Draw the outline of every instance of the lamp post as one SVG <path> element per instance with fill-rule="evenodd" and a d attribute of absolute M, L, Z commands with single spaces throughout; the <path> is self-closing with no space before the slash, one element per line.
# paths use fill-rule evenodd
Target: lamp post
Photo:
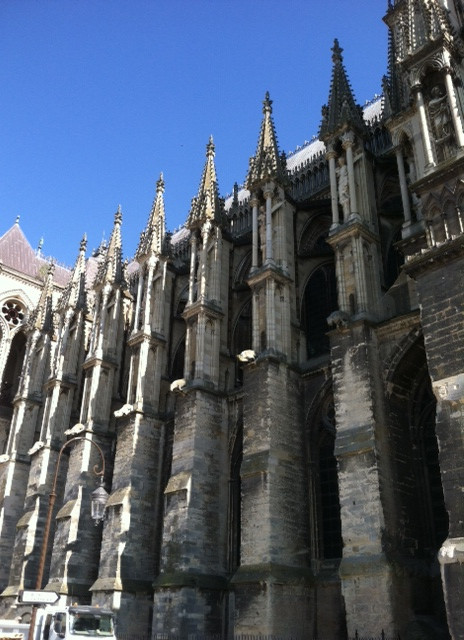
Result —
<path fill-rule="evenodd" d="M 89 442 L 98 450 L 101 460 L 101 468 L 99 469 L 97 464 L 92 468 L 95 475 L 100 477 L 101 484 L 97 489 L 92 492 L 91 515 L 96 525 L 103 520 L 108 495 L 103 486 L 103 481 L 105 470 L 105 462 L 102 450 L 96 442 L 85 436 L 76 436 L 66 441 L 61 448 L 58 455 L 52 487 L 49 496 L 49 501 L 44 530 L 35 588 L 37 590 L 41 590 L 49 539 L 50 529 L 53 510 L 56 498 L 56 488 L 62 453 L 69 446 L 77 441 L 82 440 Z M 34 640 L 34 633 L 37 607 L 33 605 L 29 629 L 29 640 Z"/>

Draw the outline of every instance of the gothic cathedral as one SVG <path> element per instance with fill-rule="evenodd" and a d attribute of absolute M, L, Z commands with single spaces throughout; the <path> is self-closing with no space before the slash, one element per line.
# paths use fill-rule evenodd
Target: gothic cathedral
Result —
<path fill-rule="evenodd" d="M 41 562 L 44 566 L 43 587 L 73 602 L 103 606 L 116 612 L 120 636 L 230 639 L 239 634 L 344 640 L 353 636 L 464 639 L 464 6 L 461 0 L 390 0 L 384 20 L 390 31 L 388 73 L 383 82 L 383 95 L 361 108 L 354 98 L 339 42 L 334 41 L 332 76 L 318 136 L 286 157 L 278 147 L 270 95 L 266 93 L 257 145 L 244 185 L 224 200 L 218 190 L 213 139 L 209 139 L 199 189 L 182 229 L 166 232 L 163 175 L 158 181 L 153 205 L 133 260 L 122 261 L 122 211 L 117 210 L 110 240 L 88 257 L 84 236 L 72 271 L 47 262 L 27 241 L 17 221 L 0 239 L 0 617 L 25 617 L 30 611 L 18 597 L 22 589 L 34 589 Z M 100 483 L 108 495 L 103 522 L 94 527 L 89 504 Z M 47 550 L 44 543 L 50 492 L 55 497 Z"/>

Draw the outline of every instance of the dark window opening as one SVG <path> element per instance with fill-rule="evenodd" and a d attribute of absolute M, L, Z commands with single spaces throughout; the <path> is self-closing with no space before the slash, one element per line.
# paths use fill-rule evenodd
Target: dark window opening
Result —
<path fill-rule="evenodd" d="M 306 333 L 307 349 L 307 357 L 310 358 L 328 352 L 330 347 L 329 339 L 327 335 L 328 328 L 327 319 L 330 314 L 337 308 L 337 300 L 335 270 L 333 264 L 328 264 L 321 267 L 311 276 L 305 289 L 303 304 L 303 321 Z"/>
<path fill-rule="evenodd" d="M 342 544 L 340 510 L 338 484 L 337 465 L 337 461 L 334 454 L 334 438 L 330 433 L 326 432 L 323 436 L 319 449 L 319 465 L 318 463 L 321 507 L 320 509 L 322 530 L 320 543 L 322 551 L 322 557 L 326 559 L 335 558 L 340 558 L 342 555 Z"/>
<path fill-rule="evenodd" d="M 184 372 L 185 350 L 185 339 L 179 345 L 176 351 L 173 362 L 171 374 L 171 379 L 176 380 L 180 379 L 184 377 Z"/>
<path fill-rule="evenodd" d="M 229 572 L 232 573 L 236 571 L 240 564 L 241 521 L 241 481 L 240 472 L 243 456 L 243 425 L 238 426 L 231 459 L 229 486 Z"/>
<path fill-rule="evenodd" d="M 18 390 L 26 346 L 26 338 L 24 333 L 20 332 L 15 335 L 12 341 L 1 384 L 0 395 L 0 406 L 11 407 L 15 396 Z"/>

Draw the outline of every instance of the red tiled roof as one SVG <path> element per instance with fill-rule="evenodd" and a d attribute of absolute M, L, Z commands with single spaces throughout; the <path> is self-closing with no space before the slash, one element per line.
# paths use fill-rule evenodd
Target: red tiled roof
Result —
<path fill-rule="evenodd" d="M 20 227 L 16 222 L 4 235 L 0 237 L 0 261 L 6 266 L 16 270 L 23 274 L 43 281 L 45 277 L 49 262 L 36 254 Z M 53 279 L 56 284 L 63 287 L 68 281 L 71 274 L 70 270 L 56 264 Z"/>

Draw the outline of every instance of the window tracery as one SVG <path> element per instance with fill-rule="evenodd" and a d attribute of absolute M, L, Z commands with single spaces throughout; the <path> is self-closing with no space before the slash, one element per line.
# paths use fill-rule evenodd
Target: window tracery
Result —
<path fill-rule="evenodd" d="M 26 313 L 25 307 L 17 300 L 7 300 L 2 306 L 2 314 L 4 318 L 9 326 L 16 327 L 23 323 Z"/>

